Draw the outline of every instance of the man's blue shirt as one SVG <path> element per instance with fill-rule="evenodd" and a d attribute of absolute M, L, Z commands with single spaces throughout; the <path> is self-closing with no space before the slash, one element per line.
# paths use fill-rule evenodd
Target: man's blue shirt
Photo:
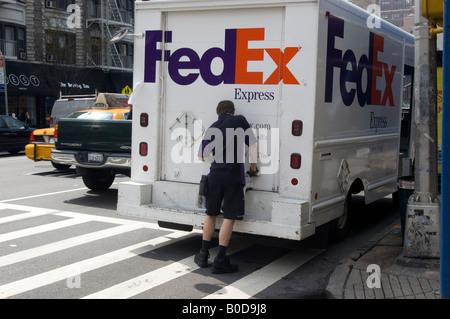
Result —
<path fill-rule="evenodd" d="M 207 130 L 199 150 L 199 157 L 204 158 L 212 156 L 214 160 L 211 164 L 209 178 L 214 181 L 225 184 L 238 183 L 245 184 L 245 171 L 244 167 L 245 159 L 245 145 L 252 145 L 256 142 L 256 138 L 248 122 L 244 116 L 240 115 L 222 114 L 218 118 Z"/>

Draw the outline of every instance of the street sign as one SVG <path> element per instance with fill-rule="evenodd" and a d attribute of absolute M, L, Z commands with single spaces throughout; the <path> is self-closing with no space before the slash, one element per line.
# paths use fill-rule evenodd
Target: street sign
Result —
<path fill-rule="evenodd" d="M 129 96 L 132 92 L 131 88 L 127 85 L 123 88 L 123 89 L 121 93 L 124 94 L 129 94 Z"/>

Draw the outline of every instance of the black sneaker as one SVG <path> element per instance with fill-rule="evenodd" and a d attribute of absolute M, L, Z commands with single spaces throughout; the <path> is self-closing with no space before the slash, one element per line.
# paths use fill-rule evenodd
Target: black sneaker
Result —
<path fill-rule="evenodd" d="M 204 268 L 208 267 L 208 264 L 209 252 L 204 252 L 200 251 L 195 257 L 194 260 L 195 262 L 199 267 Z"/>
<path fill-rule="evenodd" d="M 212 273 L 216 274 L 223 273 L 230 273 L 237 272 L 238 270 L 238 265 L 236 264 L 231 264 L 229 258 L 229 256 L 225 256 L 224 258 L 215 258 L 213 263 L 212 266 Z"/>

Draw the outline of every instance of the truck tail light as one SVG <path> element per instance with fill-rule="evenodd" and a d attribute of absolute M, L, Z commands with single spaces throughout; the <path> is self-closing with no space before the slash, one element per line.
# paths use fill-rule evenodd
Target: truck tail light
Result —
<path fill-rule="evenodd" d="M 140 126 L 143 127 L 147 127 L 148 125 L 148 113 L 141 113 L 140 116 Z"/>
<path fill-rule="evenodd" d="M 291 168 L 295 169 L 299 169 L 301 166 L 301 155 L 298 153 L 292 153 L 290 159 L 290 164 Z"/>
<path fill-rule="evenodd" d="M 57 139 L 58 137 L 58 124 L 55 124 L 54 129 L 54 138 Z"/>
<path fill-rule="evenodd" d="M 139 146 L 139 154 L 142 156 L 147 156 L 148 150 L 148 144 L 145 142 L 141 142 Z"/>
<path fill-rule="evenodd" d="M 294 120 L 292 123 L 292 135 L 295 136 L 301 136 L 302 134 L 303 126 L 303 122 L 300 120 Z"/>

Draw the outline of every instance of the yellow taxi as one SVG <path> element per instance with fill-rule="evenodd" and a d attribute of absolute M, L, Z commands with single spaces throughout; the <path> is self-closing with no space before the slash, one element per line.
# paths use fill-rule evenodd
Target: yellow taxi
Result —
<path fill-rule="evenodd" d="M 55 149 L 55 145 L 54 141 L 55 135 L 55 128 L 57 131 L 57 123 L 54 128 L 47 128 L 35 130 L 30 137 L 30 143 L 25 146 L 25 153 L 28 158 L 34 161 L 51 161 L 51 150 Z M 112 108 L 97 103 L 90 109 L 75 112 L 69 115 L 68 118 L 93 119 L 97 119 L 101 120 L 105 119 L 118 120 L 125 120 L 129 119 L 131 115 L 131 111 L 130 107 Z M 58 169 L 67 169 L 71 166 L 58 164 L 52 162 L 53 166 Z"/>
<path fill-rule="evenodd" d="M 54 141 L 54 128 L 46 128 L 42 129 L 38 129 L 33 132 L 30 136 L 29 144 L 25 145 L 25 152 L 26 156 L 34 161 L 51 160 L 51 150 L 55 148 Z M 55 166 L 54 163 L 55 168 L 59 168 Z M 60 168 L 63 169 L 63 167 Z"/>

